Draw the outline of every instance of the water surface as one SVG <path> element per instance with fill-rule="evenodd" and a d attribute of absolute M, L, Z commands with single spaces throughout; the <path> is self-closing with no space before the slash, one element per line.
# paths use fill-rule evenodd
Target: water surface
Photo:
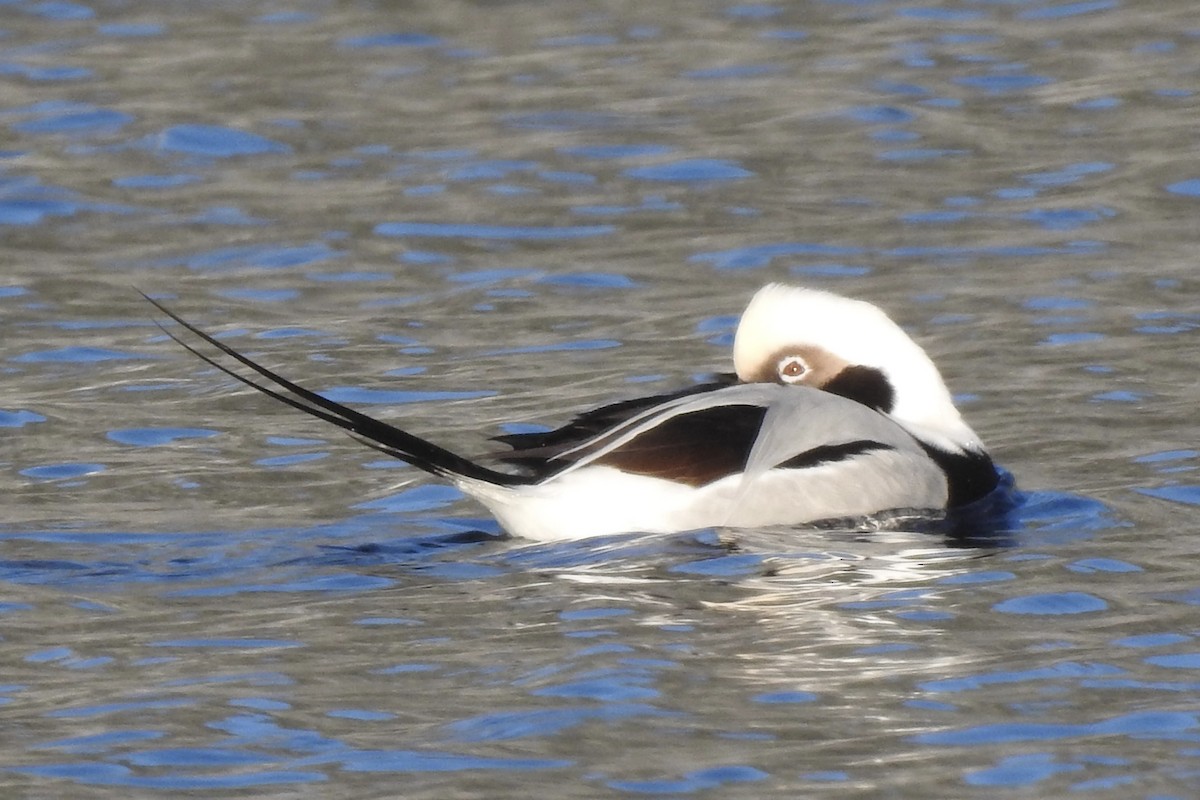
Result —
<path fill-rule="evenodd" d="M 1195 572 L 1197 486 L 1195 217 L 1200 209 L 1195 120 L 1200 31 L 1189 3 L 1050 2 L 658 3 L 177 4 L 97 1 L 4 3 L 0 21 L 0 472 L 0 633 L 2 637 L 0 783 L 6 794 L 37 796 L 620 797 L 1194 797 L 1200 778 L 1200 585 Z M 968 544 L 931 531 L 747 531 L 731 544 L 712 531 L 537 545 L 504 537 L 479 508 L 452 490 L 238 386 L 170 343 L 133 286 L 153 294 L 282 373 L 469 454 L 486 449 L 485 436 L 566 420 L 574 409 L 684 385 L 726 365 L 735 318 L 754 288 L 774 279 L 826 288 L 884 304 L 937 359 L 971 423 L 1018 482 L 1018 507 Z"/>

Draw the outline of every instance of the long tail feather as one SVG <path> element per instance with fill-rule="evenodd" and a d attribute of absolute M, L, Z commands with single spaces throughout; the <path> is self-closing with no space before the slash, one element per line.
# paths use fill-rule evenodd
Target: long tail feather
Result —
<path fill-rule="evenodd" d="M 433 474 L 445 477 L 459 476 L 501 485 L 520 485 L 529 483 L 531 479 L 489 469 L 387 423 L 382 422 L 322 396 L 293 382 L 270 370 L 188 322 L 158 301 L 139 291 L 148 302 L 161 312 L 200 339 L 259 375 L 276 388 L 258 382 L 235 371 L 186 341 L 164 326 L 159 326 L 169 337 L 203 361 L 247 386 L 290 406 L 348 431 L 357 439 L 367 445 Z"/>

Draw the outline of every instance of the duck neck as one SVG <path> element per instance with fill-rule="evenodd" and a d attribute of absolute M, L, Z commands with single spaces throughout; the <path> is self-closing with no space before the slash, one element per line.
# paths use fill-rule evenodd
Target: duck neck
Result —
<path fill-rule="evenodd" d="M 990 456 L 982 449 L 967 449 L 951 452 L 918 440 L 925 451 L 946 475 L 948 490 L 947 506 L 952 508 L 966 505 L 981 499 L 996 489 L 1001 478 Z"/>

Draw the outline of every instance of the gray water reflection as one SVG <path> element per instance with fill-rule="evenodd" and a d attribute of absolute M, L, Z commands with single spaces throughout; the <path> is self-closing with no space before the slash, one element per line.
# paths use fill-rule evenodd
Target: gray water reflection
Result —
<path fill-rule="evenodd" d="M 1198 36 L 1190 4 L 1042 3 L 531 4 L 204 4 L 16 2 L 0 13 L 0 493 L 0 664 L 0 784 L 8 795 L 129 797 L 131 791 L 348 797 L 687 795 L 993 797 L 1004 790 L 1051 796 L 1191 797 L 1195 794 L 1200 714 L 1193 533 L 1197 505 L 1194 226 L 1200 184 L 1193 158 Z M 754 531 L 724 543 L 715 532 L 538 545 L 507 539 L 460 495 L 243 391 L 175 349 L 152 324 L 135 284 L 291 376 L 468 453 L 486 447 L 484 436 L 564 419 L 578 408 L 682 385 L 725 366 L 735 316 L 752 290 L 771 279 L 805 283 L 880 301 L 930 349 L 980 432 L 1021 489 L 1007 515 L 960 538 L 938 531 Z"/>

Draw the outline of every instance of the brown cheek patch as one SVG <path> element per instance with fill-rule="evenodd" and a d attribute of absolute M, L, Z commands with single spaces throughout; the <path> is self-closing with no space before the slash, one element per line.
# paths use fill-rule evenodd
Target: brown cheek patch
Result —
<path fill-rule="evenodd" d="M 765 408 L 758 406 L 720 406 L 677 416 L 646 432 L 593 462 L 636 474 L 665 479 L 695 487 L 701 487 L 727 476 L 743 471 L 766 412 Z"/>
<path fill-rule="evenodd" d="M 748 382 L 761 383 L 781 383 L 777 370 L 780 361 L 789 356 L 799 356 L 809 365 L 809 372 L 804 378 L 803 383 L 810 386 L 821 388 L 849 365 L 846 361 L 824 349 L 813 345 L 794 345 L 780 348 L 758 363 L 755 369 L 751 371 Z"/>

